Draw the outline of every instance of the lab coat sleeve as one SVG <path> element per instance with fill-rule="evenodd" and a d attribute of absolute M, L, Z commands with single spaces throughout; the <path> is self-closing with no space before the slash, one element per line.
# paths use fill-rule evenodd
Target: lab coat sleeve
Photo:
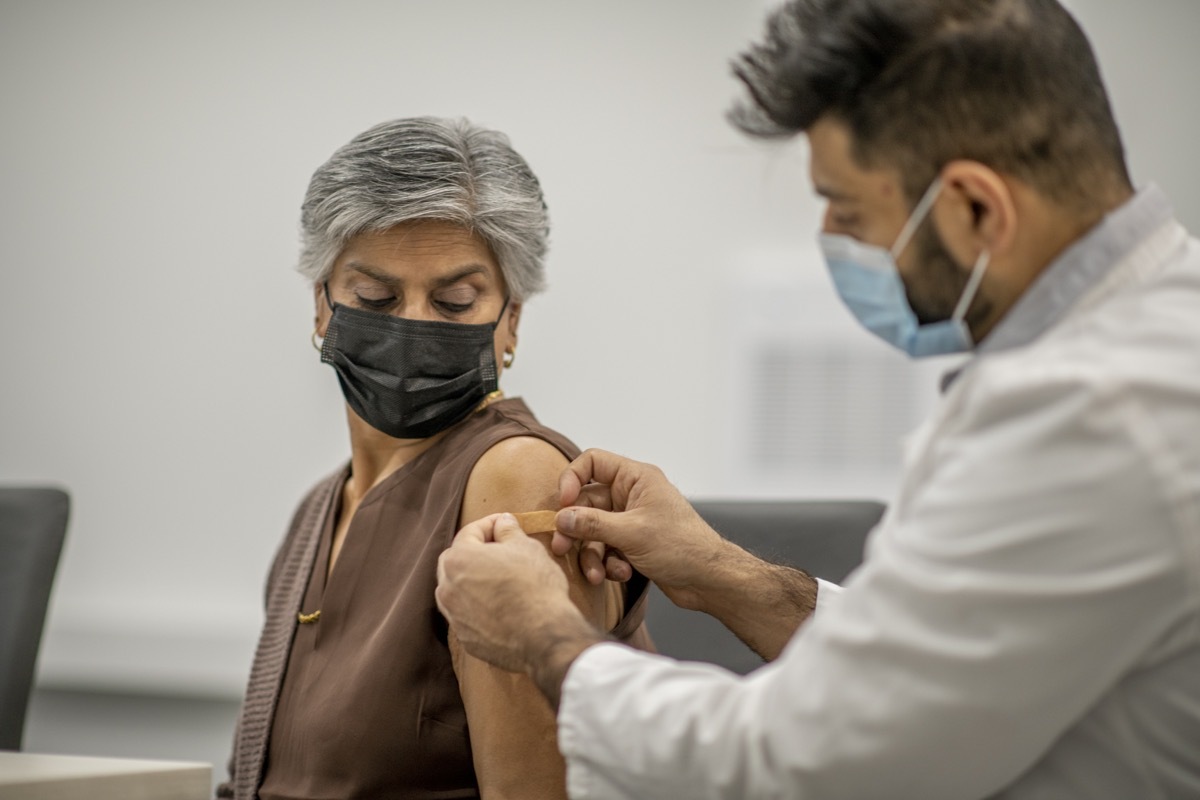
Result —
<path fill-rule="evenodd" d="M 1174 475 L 1169 439 L 1129 392 L 1086 373 L 1025 374 L 1020 369 L 979 380 L 952 422 L 905 478 L 921 485 L 873 537 L 866 560 L 833 603 L 824 604 L 775 661 L 744 678 L 711 666 L 684 664 L 610 644 L 595 645 L 576 660 L 565 678 L 559 715 L 559 743 L 568 763 L 568 791 L 572 798 L 854 798 L 968 798 L 989 796 L 1014 781 L 1172 626 L 1184 592 L 1181 516 L 1172 498 L 1186 497 Z"/>
<path fill-rule="evenodd" d="M 815 615 L 826 614 L 835 605 L 842 591 L 842 586 L 817 578 L 818 589 L 814 612 Z"/>

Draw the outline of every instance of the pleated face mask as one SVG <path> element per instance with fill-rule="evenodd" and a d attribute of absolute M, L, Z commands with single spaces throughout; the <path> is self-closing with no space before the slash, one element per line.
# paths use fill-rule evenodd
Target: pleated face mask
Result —
<path fill-rule="evenodd" d="M 916 207 L 891 249 L 870 245 L 841 234 L 820 234 L 820 246 L 839 296 L 862 325 L 880 338 L 916 358 L 967 351 L 975 346 L 964 318 L 987 268 L 989 253 L 983 250 L 973 269 L 951 318 L 922 325 L 909 303 L 896 260 L 928 213 L 941 188 L 940 180 L 935 180 Z"/>
<path fill-rule="evenodd" d="M 330 303 L 333 312 L 321 349 L 321 360 L 335 368 L 347 404 L 369 425 L 394 438 L 417 439 L 430 437 L 463 419 L 499 386 L 493 335 L 499 322 L 475 324 L 422 320 L 412 320 Z"/>

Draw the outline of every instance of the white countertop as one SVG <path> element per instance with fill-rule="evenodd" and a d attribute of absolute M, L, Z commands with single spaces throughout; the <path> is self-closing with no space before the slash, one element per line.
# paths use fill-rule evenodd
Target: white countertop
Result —
<path fill-rule="evenodd" d="M 126 800 L 208 800 L 211 792 L 212 766 L 205 763 L 51 755 L 0 751 L 0 800 L 106 800 L 110 798 Z"/>

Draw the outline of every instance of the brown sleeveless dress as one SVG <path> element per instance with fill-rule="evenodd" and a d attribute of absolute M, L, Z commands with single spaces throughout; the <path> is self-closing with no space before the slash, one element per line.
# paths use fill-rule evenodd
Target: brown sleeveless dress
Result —
<path fill-rule="evenodd" d="M 218 796 L 240 798 L 479 798 L 465 713 L 447 641 L 447 624 L 435 606 L 436 562 L 457 531 L 465 486 L 476 461 L 493 445 L 512 436 L 534 436 L 552 444 L 570 459 L 580 452 L 568 439 L 538 423 L 521 400 L 500 400 L 457 425 L 428 450 L 371 488 L 358 507 L 327 585 L 325 574 L 334 523 L 348 465 L 318 484 L 303 501 L 271 569 L 267 591 L 267 613 L 235 739 L 230 782 L 219 787 Z M 626 601 L 625 613 L 612 633 L 620 639 L 640 639 L 645 582 L 641 582 Z M 299 625 L 296 614 L 322 611 L 316 623 Z"/>

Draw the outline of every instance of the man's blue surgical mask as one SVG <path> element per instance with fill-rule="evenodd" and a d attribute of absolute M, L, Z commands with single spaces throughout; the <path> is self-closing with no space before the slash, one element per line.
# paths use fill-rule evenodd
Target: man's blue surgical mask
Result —
<path fill-rule="evenodd" d="M 822 233 L 820 237 L 820 246 L 839 295 L 862 325 L 881 338 L 916 358 L 961 352 L 973 349 L 974 343 L 964 319 L 989 262 L 989 251 L 983 251 L 976 263 L 950 319 L 922 325 L 909 303 L 896 261 L 928 214 L 941 189 L 941 179 L 935 179 L 919 202 L 890 250 L 867 244 L 846 235 Z"/>

